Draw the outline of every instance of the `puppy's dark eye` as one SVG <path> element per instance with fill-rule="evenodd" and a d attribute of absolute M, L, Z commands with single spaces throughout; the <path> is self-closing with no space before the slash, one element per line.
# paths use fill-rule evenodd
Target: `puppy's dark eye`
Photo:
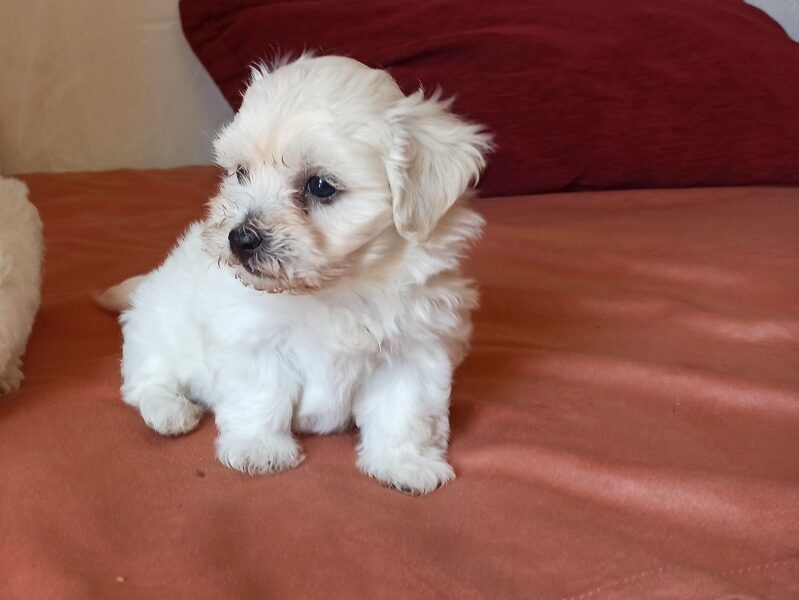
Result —
<path fill-rule="evenodd" d="M 242 185 L 246 183 L 249 179 L 249 171 L 243 166 L 239 165 L 236 169 L 235 173 L 238 181 Z"/>
<path fill-rule="evenodd" d="M 312 176 L 305 183 L 304 191 L 311 196 L 320 199 L 328 199 L 334 195 L 338 191 L 336 187 L 325 178 L 318 176 Z"/>

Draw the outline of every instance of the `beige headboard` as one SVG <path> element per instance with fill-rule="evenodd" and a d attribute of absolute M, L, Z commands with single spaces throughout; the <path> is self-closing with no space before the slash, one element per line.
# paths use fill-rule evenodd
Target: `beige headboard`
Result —
<path fill-rule="evenodd" d="M 190 49 L 180 29 L 176 0 L 0 0 L 0 173 L 69 170 L 91 170 L 127 167 L 162 167 L 210 162 L 210 142 L 215 132 L 233 113 Z"/>

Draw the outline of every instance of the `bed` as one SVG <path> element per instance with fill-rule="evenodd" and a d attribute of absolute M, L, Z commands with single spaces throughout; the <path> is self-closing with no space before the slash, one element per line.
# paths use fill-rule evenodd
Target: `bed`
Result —
<path fill-rule="evenodd" d="M 44 223 L 47 243 L 42 305 L 26 355 L 24 388 L 0 402 L 0 598 L 478 598 L 592 600 L 656 598 L 777 600 L 799 597 L 799 187 L 748 187 L 567 193 L 477 200 L 488 226 L 466 267 L 483 290 L 472 352 L 457 373 L 452 402 L 451 460 L 458 479 L 428 497 L 414 498 L 384 488 L 358 473 L 354 465 L 355 433 L 301 439 L 309 457 L 297 469 L 275 476 L 249 477 L 221 466 L 213 456 L 214 422 L 207 418 L 195 433 L 174 440 L 157 436 L 119 398 L 120 331 L 116 319 L 93 304 L 92 292 L 157 265 L 189 222 L 200 217 L 220 175 L 211 167 L 24 176 Z"/>

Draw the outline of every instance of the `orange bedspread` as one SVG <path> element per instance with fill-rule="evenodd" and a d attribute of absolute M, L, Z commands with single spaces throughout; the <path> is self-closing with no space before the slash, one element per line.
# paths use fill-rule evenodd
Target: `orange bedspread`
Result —
<path fill-rule="evenodd" d="M 451 458 L 458 480 L 426 498 L 412 498 L 383 488 L 355 471 L 354 434 L 301 439 L 309 458 L 297 469 L 277 476 L 249 477 L 221 466 L 213 457 L 214 420 L 182 439 L 161 439 L 118 397 L 121 334 L 114 318 L 94 307 L 89 293 L 158 264 L 187 223 L 200 215 L 218 175 L 210 168 L 28 176 L 32 199 L 42 213 L 47 244 L 43 305 L 27 351 L 23 391 L 0 400 L 0 599 L 119 598 L 469 598 L 549 600 L 799 598 L 799 189 L 753 188 L 589 193 L 483 200 L 478 205 L 489 225 L 468 267 L 481 283 L 482 296 L 472 353 L 457 374 L 453 397 Z"/>

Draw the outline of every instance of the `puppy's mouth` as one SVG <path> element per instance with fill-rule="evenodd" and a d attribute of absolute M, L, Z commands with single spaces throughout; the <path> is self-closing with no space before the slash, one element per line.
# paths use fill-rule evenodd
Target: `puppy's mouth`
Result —
<path fill-rule="evenodd" d="M 273 294 L 299 294 L 311 292 L 314 287 L 292 273 L 289 267 L 289 260 L 282 248 L 277 247 L 272 243 L 263 243 L 241 237 L 234 240 L 226 222 L 218 222 L 209 220 L 202 234 L 204 250 L 216 259 L 217 267 L 224 269 L 230 269 L 236 278 L 242 285 L 261 292 Z M 237 242 L 239 246 L 237 253 L 233 247 Z M 256 231 L 256 236 L 264 237 Z"/>
<path fill-rule="evenodd" d="M 298 295 L 311 293 L 319 289 L 319 286 L 313 284 L 300 277 L 287 275 L 286 269 L 281 260 L 275 257 L 262 257 L 241 262 L 237 257 L 231 255 L 225 262 L 232 269 L 237 280 L 245 286 L 258 291 L 271 294 L 281 294 Z"/>
<path fill-rule="evenodd" d="M 219 267 L 225 269 L 230 269 L 241 284 L 256 291 L 272 294 L 304 295 L 320 291 L 330 285 L 345 270 L 346 264 L 332 266 L 326 263 L 323 268 L 315 268 L 304 265 L 306 261 L 299 260 L 289 244 L 275 235 L 266 227 L 257 227 L 250 233 L 251 223 L 246 223 L 240 227 L 244 230 L 234 234 L 226 223 L 209 221 L 203 233 L 203 242 L 205 251 L 214 256 Z"/>

